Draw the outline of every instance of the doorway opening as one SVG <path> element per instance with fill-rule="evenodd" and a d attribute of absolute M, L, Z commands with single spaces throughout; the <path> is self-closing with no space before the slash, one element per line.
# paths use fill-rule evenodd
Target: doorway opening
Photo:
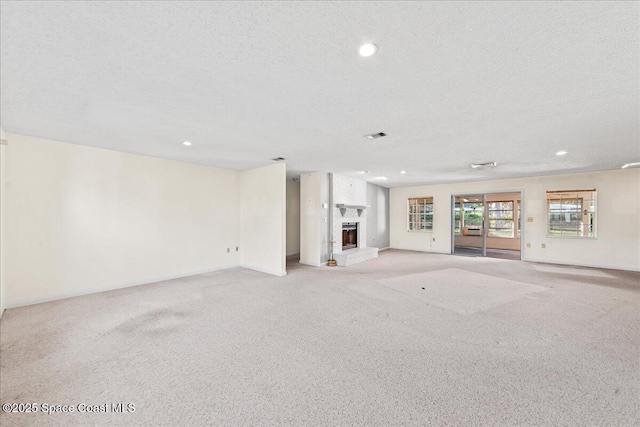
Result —
<path fill-rule="evenodd" d="M 456 255 L 490 257 L 521 260 L 521 215 L 522 195 L 521 191 L 504 193 L 489 193 L 452 196 L 452 253 Z"/>

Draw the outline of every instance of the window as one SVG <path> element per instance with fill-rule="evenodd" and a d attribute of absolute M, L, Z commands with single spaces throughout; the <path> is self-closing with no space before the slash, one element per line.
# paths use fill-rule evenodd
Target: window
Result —
<path fill-rule="evenodd" d="M 429 231 L 433 229 L 433 197 L 422 197 L 420 198 L 408 198 L 408 231 Z"/>
<path fill-rule="evenodd" d="M 458 236 L 461 235 L 481 235 L 482 231 L 483 218 L 484 214 L 484 206 L 482 202 L 463 202 L 462 205 L 463 214 L 460 213 L 461 207 L 459 201 L 454 204 L 454 225 L 455 223 L 454 235 Z"/>
<path fill-rule="evenodd" d="M 595 209 L 596 189 L 585 189 L 582 190 L 547 191 L 548 220 L 547 223 L 547 237 L 582 237 L 587 238 L 596 236 L 595 223 Z"/>
<path fill-rule="evenodd" d="M 496 201 L 494 202 L 488 202 L 488 218 L 489 222 L 488 233 L 488 237 L 495 237 L 514 238 L 514 201 Z"/>

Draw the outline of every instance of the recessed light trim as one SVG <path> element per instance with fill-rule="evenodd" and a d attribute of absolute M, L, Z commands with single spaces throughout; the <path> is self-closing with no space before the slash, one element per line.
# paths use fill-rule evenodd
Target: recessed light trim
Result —
<path fill-rule="evenodd" d="M 640 166 L 640 162 L 631 162 L 633 163 L 628 163 L 622 166 L 621 168 L 624 169 L 631 167 L 636 167 Z"/>
<path fill-rule="evenodd" d="M 559 151 L 555 154 L 558 156 L 563 156 L 567 154 L 568 152 L 563 150 L 561 151 Z"/>
<path fill-rule="evenodd" d="M 400 174 L 406 174 L 406 172 L 407 171 L 404 170 L 400 171 Z"/>
<path fill-rule="evenodd" d="M 381 176 L 373 178 L 375 180 L 380 180 L 384 181 L 388 180 L 388 178 L 384 176 Z"/>
<path fill-rule="evenodd" d="M 370 172 L 367 170 L 361 170 L 359 171 L 358 172 L 358 173 L 363 174 L 367 174 Z"/>
<path fill-rule="evenodd" d="M 358 52 L 360 56 L 364 57 L 368 57 L 374 55 L 377 51 L 377 47 L 375 44 L 371 43 L 364 43 L 359 47 Z"/>
<path fill-rule="evenodd" d="M 189 141 L 184 141 L 182 144 L 185 146 L 192 146 L 192 143 Z"/>

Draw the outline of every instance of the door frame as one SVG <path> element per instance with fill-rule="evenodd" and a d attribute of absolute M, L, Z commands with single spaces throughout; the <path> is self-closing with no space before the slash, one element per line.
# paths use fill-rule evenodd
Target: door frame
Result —
<path fill-rule="evenodd" d="M 524 243 L 525 227 L 526 221 L 522 218 L 526 218 L 525 213 L 525 200 L 524 202 L 525 193 L 523 189 L 517 189 L 513 190 L 503 190 L 495 191 L 473 192 L 451 194 L 451 218 L 450 237 L 451 239 L 450 254 L 455 254 L 455 199 L 460 197 L 469 196 L 482 196 L 483 204 L 485 207 L 483 214 L 482 251 L 482 256 L 486 257 L 486 236 L 488 228 L 483 226 L 488 223 L 488 209 L 486 209 L 486 195 L 499 194 L 520 193 L 520 217 L 519 215 L 521 233 L 520 238 L 520 261 L 524 260 Z M 517 234 L 517 229 L 515 231 Z"/>

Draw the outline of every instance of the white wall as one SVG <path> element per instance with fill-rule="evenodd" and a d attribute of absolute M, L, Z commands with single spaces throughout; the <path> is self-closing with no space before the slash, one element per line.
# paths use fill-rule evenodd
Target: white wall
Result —
<path fill-rule="evenodd" d="M 5 167 L 6 147 L 0 143 L 0 316 L 1 318 L 5 308 L 4 276 L 4 259 L 5 251 L 3 246 L 4 244 L 4 238 L 5 200 Z M 6 136 L 4 131 L 0 127 L 0 139 L 5 140 Z"/>
<path fill-rule="evenodd" d="M 240 244 L 240 173 L 236 172 L 16 135 L 7 134 L 6 214 L 4 242 L 6 306 L 12 306 L 191 274 L 240 265 L 240 254 L 233 249 Z"/>
<path fill-rule="evenodd" d="M 300 178 L 300 209 L 301 213 L 300 222 L 300 263 L 316 266 L 322 265 L 328 261 L 329 243 L 328 216 L 330 211 L 328 207 L 329 201 L 329 178 L 327 173 L 315 172 L 317 173 L 302 174 Z M 326 204 L 327 208 L 322 206 Z"/>
<path fill-rule="evenodd" d="M 390 245 L 389 214 L 389 189 L 371 183 L 367 183 L 367 203 L 370 207 L 367 210 L 367 247 L 388 248 Z"/>
<path fill-rule="evenodd" d="M 280 276 L 286 275 L 286 164 L 281 163 L 247 171 L 241 173 L 241 266 Z"/>
<path fill-rule="evenodd" d="M 300 183 L 298 182 L 287 181 L 286 186 L 286 206 L 287 210 L 286 221 L 286 256 L 300 254 Z"/>
<path fill-rule="evenodd" d="M 640 169 L 630 169 L 603 172 L 516 179 L 397 188 L 391 189 L 390 223 L 391 229 L 391 244 L 392 248 L 445 253 L 451 253 L 451 195 L 523 190 L 522 233 L 524 244 L 522 256 L 523 260 L 621 269 L 640 270 Z M 596 217 L 597 239 L 546 238 L 546 191 L 578 189 L 597 188 L 597 210 Z M 407 197 L 434 196 L 434 233 L 407 232 Z M 527 217 L 533 217 L 533 222 L 527 222 Z"/>

